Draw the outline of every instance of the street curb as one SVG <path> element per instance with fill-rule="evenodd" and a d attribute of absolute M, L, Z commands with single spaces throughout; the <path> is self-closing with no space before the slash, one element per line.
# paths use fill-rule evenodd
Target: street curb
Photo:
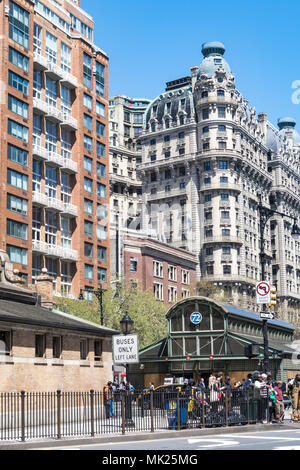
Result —
<path fill-rule="evenodd" d="M 218 428 L 193 429 L 177 431 L 170 430 L 144 434 L 131 433 L 119 436 L 114 436 L 82 438 L 76 438 L 60 440 L 46 440 L 38 442 L 10 443 L 0 444 L 0 450 L 34 450 L 51 448 L 56 447 L 62 447 L 104 444 L 107 443 L 120 443 L 133 441 L 146 441 L 158 439 L 164 439 L 192 437 L 199 437 L 212 435 L 216 435 L 240 433 L 264 431 L 274 431 L 279 429 L 279 426 L 275 426 L 271 424 L 252 424 L 254 425 L 234 426 Z M 291 430 L 295 430 L 295 427 L 286 424 L 283 429 Z"/>

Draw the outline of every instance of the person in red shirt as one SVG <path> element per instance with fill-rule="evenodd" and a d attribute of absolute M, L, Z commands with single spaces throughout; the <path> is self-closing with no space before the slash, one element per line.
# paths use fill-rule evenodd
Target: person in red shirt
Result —
<path fill-rule="evenodd" d="M 274 388 L 276 400 L 275 407 L 275 422 L 278 423 L 283 424 L 284 416 L 284 407 L 283 398 L 282 385 L 282 381 L 278 381 L 276 386 Z"/>

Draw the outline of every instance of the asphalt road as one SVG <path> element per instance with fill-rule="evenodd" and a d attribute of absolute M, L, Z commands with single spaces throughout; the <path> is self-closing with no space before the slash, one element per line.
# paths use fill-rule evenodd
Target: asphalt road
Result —
<path fill-rule="evenodd" d="M 173 451 L 222 450 L 300 450 L 300 429 L 290 430 L 285 429 L 278 426 L 278 429 L 270 431 L 247 433 L 241 433 L 237 432 L 228 434 L 203 436 L 198 438 L 194 436 L 182 438 L 156 439 L 138 442 L 133 440 L 129 442 L 120 443 L 114 443 L 79 445 L 73 445 L 62 447 L 55 447 L 47 448 L 47 450 L 84 450 L 109 451 L 126 451 L 135 450 L 152 451 L 156 450 L 163 451 Z M 147 455 L 145 455 L 143 462 L 146 463 Z"/>

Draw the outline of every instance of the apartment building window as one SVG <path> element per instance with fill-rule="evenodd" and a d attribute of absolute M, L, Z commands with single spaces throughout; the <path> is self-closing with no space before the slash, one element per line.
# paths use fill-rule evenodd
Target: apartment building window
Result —
<path fill-rule="evenodd" d="M 8 160 L 13 161 L 20 164 L 24 166 L 28 166 L 28 152 L 13 145 L 8 143 L 7 148 L 7 156 Z"/>
<path fill-rule="evenodd" d="M 84 223 L 84 233 L 87 235 L 92 237 L 93 235 L 93 222 L 92 222 L 85 220 Z"/>
<path fill-rule="evenodd" d="M 101 204 L 97 204 L 97 218 L 100 219 L 105 219 L 106 217 L 106 208 L 105 206 Z"/>
<path fill-rule="evenodd" d="M 158 283 L 154 283 L 153 285 L 153 289 L 155 298 L 162 301 L 164 300 L 163 295 L 163 284 Z"/>
<path fill-rule="evenodd" d="M 209 265 L 206 267 L 206 271 L 207 275 L 213 275 L 214 273 L 214 269 L 213 265 Z"/>
<path fill-rule="evenodd" d="M 106 226 L 105 226 L 98 224 L 97 225 L 97 239 L 100 240 L 106 240 L 107 238 L 107 230 Z"/>
<path fill-rule="evenodd" d="M 28 128 L 10 119 L 8 119 L 8 134 L 26 143 L 28 143 Z"/>
<path fill-rule="evenodd" d="M 102 340 L 95 340 L 94 343 L 94 361 L 102 361 L 103 344 Z"/>
<path fill-rule="evenodd" d="M 175 266 L 169 265 L 168 268 L 168 279 L 172 281 L 177 281 L 177 267 Z"/>
<path fill-rule="evenodd" d="M 208 211 L 206 212 L 205 213 L 205 220 L 212 220 L 212 211 Z"/>
<path fill-rule="evenodd" d="M 167 192 L 171 191 L 171 185 L 167 185 L 166 187 L 165 185 L 165 192 Z"/>
<path fill-rule="evenodd" d="M 27 57 L 18 51 L 11 47 L 9 47 L 9 61 L 16 66 L 22 69 L 23 71 L 28 73 L 29 71 L 29 61 L 28 57 Z"/>
<path fill-rule="evenodd" d="M 93 244 L 86 242 L 84 242 L 84 256 L 91 258 L 93 258 Z"/>
<path fill-rule="evenodd" d="M 28 213 L 28 203 L 27 199 L 24 199 L 8 193 L 7 196 L 7 209 L 13 212 L 15 212 L 26 216 Z"/>
<path fill-rule="evenodd" d="M 72 191 L 71 180 L 71 175 L 68 174 L 64 172 L 61 172 L 61 201 L 63 201 L 65 203 L 70 204 L 72 200 Z"/>
<path fill-rule="evenodd" d="M 7 183 L 10 185 L 22 190 L 27 191 L 28 189 L 28 176 L 11 169 L 7 169 Z"/>
<path fill-rule="evenodd" d="M 33 205 L 32 212 L 32 240 L 35 241 L 40 241 L 41 239 L 41 223 L 42 217 L 41 208 L 34 206 Z"/>
<path fill-rule="evenodd" d="M 84 156 L 84 169 L 91 173 L 92 173 L 93 169 L 93 160 L 90 158 L 86 156 Z"/>
<path fill-rule="evenodd" d="M 41 85 L 42 79 L 41 72 L 39 71 L 34 70 L 33 75 L 33 97 L 39 99 L 41 98 Z"/>
<path fill-rule="evenodd" d="M 124 111 L 124 121 L 128 122 L 132 121 L 130 119 L 130 113 L 128 111 Z"/>
<path fill-rule="evenodd" d="M 17 114 L 25 119 L 28 119 L 28 104 L 9 94 L 8 97 L 8 109 L 16 114 Z"/>
<path fill-rule="evenodd" d="M 80 342 L 80 360 L 87 360 L 88 356 L 88 340 L 86 339 L 81 339 Z"/>
<path fill-rule="evenodd" d="M 56 153 L 57 145 L 57 128 L 56 124 L 48 120 L 46 120 L 46 124 L 45 143 L 46 149 L 52 152 Z"/>
<path fill-rule="evenodd" d="M 39 358 L 43 358 L 45 357 L 46 349 L 46 335 L 42 334 L 37 334 L 39 335 L 35 335 L 35 357 Z"/>
<path fill-rule="evenodd" d="M 9 37 L 22 46 L 27 49 L 29 48 L 29 12 L 28 12 L 12 1 L 10 1 L 10 5 L 9 28 Z"/>
<path fill-rule="evenodd" d="M 229 199 L 229 194 L 227 193 L 221 193 L 220 197 L 222 201 L 228 201 Z"/>
<path fill-rule="evenodd" d="M 60 336 L 53 336 L 52 341 L 52 356 L 57 359 L 61 358 L 62 350 L 62 337 Z"/>
<path fill-rule="evenodd" d="M 91 302 L 93 301 L 94 296 L 93 292 L 93 288 L 89 286 L 85 286 L 84 295 L 85 300 Z"/>
<path fill-rule="evenodd" d="M 106 186 L 100 183 L 97 183 L 97 196 L 101 198 L 106 198 Z"/>
<path fill-rule="evenodd" d="M 220 160 L 219 163 L 219 169 L 228 169 L 228 161 L 226 160 Z"/>
<path fill-rule="evenodd" d="M 46 211 L 45 214 L 45 242 L 49 245 L 56 245 L 57 237 L 57 228 L 58 230 L 57 223 L 57 216 L 56 212 Z"/>
<path fill-rule="evenodd" d="M 90 151 L 92 151 L 92 138 L 86 135 L 84 135 L 84 148 L 85 148 Z"/>
<path fill-rule="evenodd" d="M 222 236 L 226 237 L 230 236 L 230 229 L 222 229 Z"/>
<path fill-rule="evenodd" d="M 84 115 L 84 127 L 91 131 L 92 131 L 92 119 L 89 115 L 85 114 Z"/>
<path fill-rule="evenodd" d="M 28 225 L 11 219 L 7 219 L 7 235 L 12 237 L 17 238 L 24 240 L 28 240 Z"/>
<path fill-rule="evenodd" d="M 68 88 L 61 85 L 61 110 L 65 117 L 66 116 L 71 116 L 72 105 L 71 90 Z"/>
<path fill-rule="evenodd" d="M 84 178 L 84 190 L 87 192 L 92 193 L 93 183 L 92 179 L 85 177 Z"/>
<path fill-rule="evenodd" d="M 231 266 L 229 265 L 223 265 L 223 274 L 231 274 Z"/>
<path fill-rule="evenodd" d="M 94 269 L 93 265 L 85 264 L 84 267 L 85 279 L 93 280 L 94 279 L 94 275 L 93 270 Z"/>
<path fill-rule="evenodd" d="M 204 178 L 204 184 L 206 185 L 211 184 L 211 177 L 208 177 Z"/>
<path fill-rule="evenodd" d="M 171 152 L 170 151 L 166 151 L 164 155 L 166 159 L 169 158 L 170 158 L 171 154 Z M 156 153 L 155 155 L 155 161 L 156 159 Z M 152 162 L 152 159 L 151 160 Z"/>
<path fill-rule="evenodd" d="M 46 32 L 46 56 L 48 61 L 52 63 L 56 64 L 57 58 L 57 38 L 47 31 Z"/>
<path fill-rule="evenodd" d="M 171 177 L 171 170 L 169 169 L 167 170 L 165 170 L 165 179 L 170 179 Z"/>
<path fill-rule="evenodd" d="M 71 132 L 65 129 L 61 129 L 61 156 L 66 159 L 71 160 L 72 158 L 72 137 Z"/>
<path fill-rule="evenodd" d="M 205 232 L 205 237 L 207 238 L 211 238 L 213 235 L 213 230 L 211 229 L 206 229 Z"/>
<path fill-rule="evenodd" d="M 101 63 L 97 62 L 96 63 L 96 72 L 95 76 L 96 80 L 96 93 L 100 96 L 104 96 L 105 94 L 105 87 L 104 89 L 105 81 L 105 76 L 104 78 L 105 72 L 105 68 Z"/>
<path fill-rule="evenodd" d="M 97 273 L 97 278 L 98 282 L 102 282 L 106 283 L 107 281 L 107 269 L 103 268 L 99 268 L 98 266 Z"/>
<path fill-rule="evenodd" d="M 72 249 L 72 219 L 67 217 L 61 217 L 61 246 L 64 248 L 68 249 Z"/>
<path fill-rule="evenodd" d="M 208 108 L 204 108 L 202 111 L 202 118 L 203 120 L 208 119 L 209 119 L 209 110 Z"/>
<path fill-rule="evenodd" d="M 83 56 L 83 83 L 87 88 L 92 89 L 92 59 L 88 54 L 84 53 Z"/>
<path fill-rule="evenodd" d="M 57 97 L 57 86 L 56 81 L 46 77 L 46 103 L 47 103 L 51 106 L 56 107 Z"/>
<path fill-rule="evenodd" d="M 178 138 L 179 140 L 183 140 L 185 136 L 185 135 L 184 131 L 182 131 L 178 133 Z"/>
<path fill-rule="evenodd" d="M 83 103 L 86 108 L 90 111 L 92 111 L 92 97 L 88 95 L 85 92 L 83 98 Z"/>
<path fill-rule="evenodd" d="M 12 340 L 12 338 L 11 331 L 0 331 L 0 355 L 5 355 L 9 356 L 11 352 Z"/>
<path fill-rule="evenodd" d="M 178 171 L 179 177 L 185 176 L 186 172 L 185 171 L 185 167 L 179 167 Z"/>
<path fill-rule="evenodd" d="M 207 248 L 206 249 L 205 254 L 206 256 L 210 256 L 213 255 L 213 247 L 209 247 Z"/>
<path fill-rule="evenodd" d="M 204 170 L 207 171 L 211 170 L 211 168 L 210 161 L 205 161 L 203 164 Z"/>
<path fill-rule="evenodd" d="M 205 98 L 208 97 L 208 91 L 204 90 L 206 91 L 202 91 L 201 96 L 201 98 Z"/>
<path fill-rule="evenodd" d="M 105 125 L 103 124 L 98 121 L 96 121 L 96 131 L 97 135 L 101 137 L 105 137 Z"/>
<path fill-rule="evenodd" d="M 218 143 L 218 147 L 221 151 L 222 150 L 226 149 L 226 142 L 224 141 L 219 141 Z"/>
<path fill-rule="evenodd" d="M 186 182 L 180 182 L 179 185 L 179 189 L 181 190 L 186 188 Z"/>
<path fill-rule="evenodd" d="M 45 193 L 49 198 L 56 198 L 57 186 L 57 173 L 56 168 L 46 165 L 45 168 L 45 172 L 46 176 L 45 181 L 46 184 Z"/>
<path fill-rule="evenodd" d="M 208 151 L 210 149 L 210 145 L 209 142 L 205 142 L 205 144 L 204 142 L 202 146 L 203 150 L 204 151 Z"/>
<path fill-rule="evenodd" d="M 185 153 L 185 147 L 181 147 L 180 149 L 179 147 L 179 155 L 184 155 Z"/>
<path fill-rule="evenodd" d="M 93 201 L 92 201 L 88 199 L 84 199 L 84 212 L 91 215 L 93 214 Z"/>
<path fill-rule="evenodd" d="M 224 94 L 224 90 L 222 89 L 218 89 L 217 92 L 217 96 L 222 96 L 223 98 Z"/>
<path fill-rule="evenodd" d="M 105 145 L 97 141 L 97 156 L 103 157 L 107 156 L 105 154 L 106 152 Z"/>
<path fill-rule="evenodd" d="M 97 246 L 97 257 L 98 261 L 106 262 L 107 260 L 107 248 L 105 247 Z"/>
<path fill-rule="evenodd" d="M 9 70 L 8 84 L 13 88 L 19 91 L 25 95 L 29 95 L 28 94 L 29 81 L 25 79 L 13 72 Z"/>
<path fill-rule="evenodd" d="M 226 117 L 225 112 L 225 107 L 218 107 L 218 117 L 220 118 L 224 118 Z"/>
<path fill-rule="evenodd" d="M 212 195 L 210 194 L 206 194 L 204 197 L 204 201 L 206 202 L 210 202 L 212 199 Z"/>
<path fill-rule="evenodd" d="M 100 178 L 105 178 L 106 176 L 106 166 L 101 163 L 97 162 L 97 177 Z"/>
<path fill-rule="evenodd" d="M 223 133 L 227 132 L 226 131 L 226 126 L 222 125 L 218 125 L 218 132 Z"/>
<path fill-rule="evenodd" d="M 190 297 L 190 291 L 186 289 L 182 289 L 182 297 L 183 299 L 186 298 Z"/>
<path fill-rule="evenodd" d="M 177 300 L 177 288 L 173 287 L 174 286 L 169 286 L 168 289 L 168 301 L 171 302 L 176 302 Z"/>
<path fill-rule="evenodd" d="M 39 115 L 33 114 L 33 125 L 32 144 L 35 145 L 40 146 L 41 144 L 42 124 L 41 116 Z"/>
<path fill-rule="evenodd" d="M 28 250 L 24 248 L 20 248 L 12 245 L 6 245 L 6 250 L 10 260 L 10 262 L 18 264 L 27 265 L 28 263 Z"/>
<path fill-rule="evenodd" d="M 35 160 L 33 160 L 33 166 L 32 185 L 32 190 L 39 193 L 41 192 L 41 164 L 39 161 Z"/>
<path fill-rule="evenodd" d="M 221 211 L 221 218 L 224 219 L 229 219 L 230 217 L 230 212 L 228 211 Z"/>
<path fill-rule="evenodd" d="M 153 261 L 153 275 L 156 277 L 163 277 L 163 263 L 158 261 Z"/>
<path fill-rule="evenodd" d="M 230 255 L 231 253 L 231 248 L 229 247 L 222 247 L 222 254 L 225 255 Z"/>
<path fill-rule="evenodd" d="M 41 36 L 42 28 L 38 25 L 34 23 L 33 43 L 33 51 L 39 55 L 41 55 Z"/>
<path fill-rule="evenodd" d="M 71 72 L 71 48 L 65 44 L 66 43 L 61 42 L 61 69 L 69 73 Z"/>
<path fill-rule="evenodd" d="M 105 117 L 105 105 L 97 101 L 96 102 L 96 111 L 97 115 L 102 116 L 100 117 Z"/>
<path fill-rule="evenodd" d="M 142 124 L 143 122 L 143 114 L 141 113 L 134 113 L 133 122 L 137 124 Z"/>

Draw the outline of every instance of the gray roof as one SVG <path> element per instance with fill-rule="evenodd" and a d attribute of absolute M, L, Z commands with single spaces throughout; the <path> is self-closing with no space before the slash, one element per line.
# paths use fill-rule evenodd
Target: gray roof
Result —
<path fill-rule="evenodd" d="M 254 312 L 244 310 L 237 307 L 233 305 L 220 302 L 219 303 L 228 313 L 240 316 L 246 318 L 252 319 L 257 321 L 262 322 L 262 320 L 258 314 Z M 278 326 L 292 330 L 294 330 L 294 327 L 290 324 L 289 323 L 282 320 L 277 320 L 273 319 L 275 320 L 268 320 L 269 325 Z"/>
<path fill-rule="evenodd" d="M 55 310 L 51 310 L 44 308 L 39 305 L 34 305 L 8 300 L 0 299 L 0 321 L 13 322 L 35 326 L 57 328 L 92 334 L 97 336 L 102 335 L 108 335 L 110 336 L 118 333 L 118 331 L 107 328 L 77 317 Z"/>

